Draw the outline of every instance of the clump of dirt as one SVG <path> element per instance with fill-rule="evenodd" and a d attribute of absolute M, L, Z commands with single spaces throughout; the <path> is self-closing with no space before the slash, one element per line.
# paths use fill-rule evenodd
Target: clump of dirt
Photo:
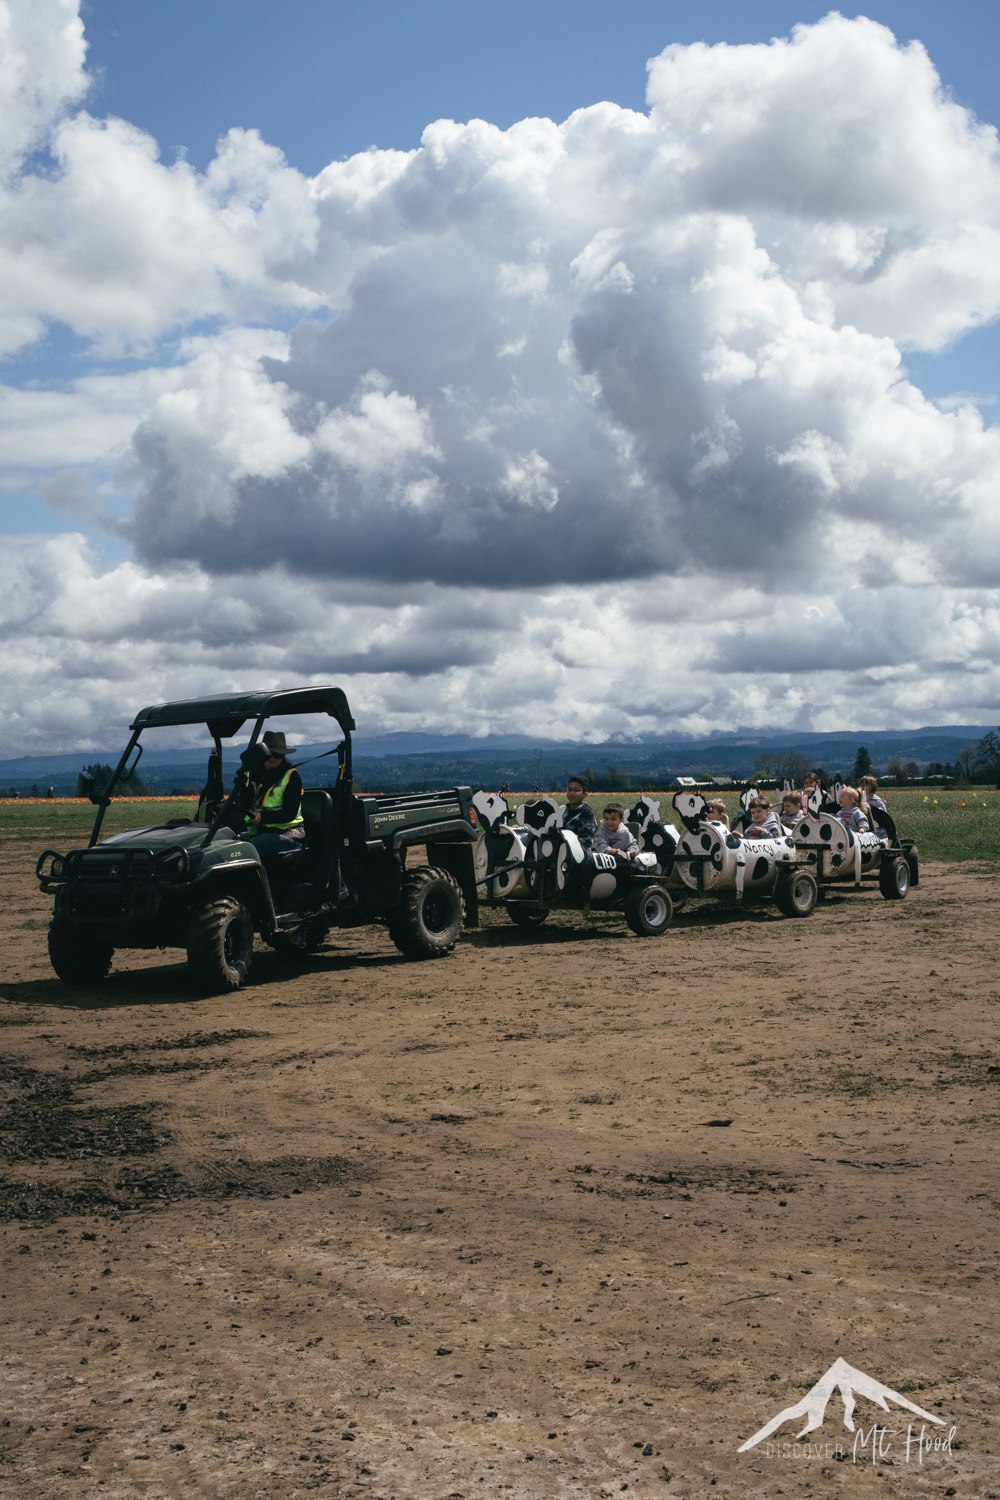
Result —
<path fill-rule="evenodd" d="M 122 1042 L 101 1046 L 94 1046 L 70 1043 L 67 1050 L 74 1055 L 91 1060 L 110 1058 L 123 1058 L 139 1052 L 204 1048 L 228 1044 L 234 1041 L 256 1039 L 267 1034 L 258 1030 L 232 1029 L 227 1031 L 191 1032 L 175 1038 L 160 1038 L 142 1042 Z"/>
<path fill-rule="evenodd" d="M 130 1064 L 74 1079 L 67 1073 L 49 1072 L 0 1060 L 0 1161 L 53 1165 L 86 1160 L 90 1166 L 86 1180 L 28 1181 L 0 1175 L 0 1221 L 50 1221 L 61 1216 L 146 1209 L 194 1198 L 214 1200 L 291 1196 L 340 1181 L 357 1170 L 337 1156 L 283 1156 L 264 1161 L 222 1156 L 181 1172 L 165 1162 L 142 1170 L 118 1168 L 117 1164 L 131 1158 L 149 1156 L 173 1144 L 174 1136 L 156 1118 L 161 1106 L 154 1102 L 106 1107 L 77 1104 L 77 1087 L 95 1078 L 130 1069 Z M 94 1171 L 93 1162 L 105 1163 Z"/>
<path fill-rule="evenodd" d="M 0 1159 L 44 1161 L 114 1156 L 147 1155 L 172 1141 L 170 1132 L 154 1124 L 155 1104 L 76 1108 L 76 1097 L 69 1076 L 46 1073 L 5 1061 L 0 1064 Z"/>
<path fill-rule="evenodd" d="M 579 1192 L 601 1193 L 620 1198 L 636 1197 L 643 1198 L 668 1197 L 678 1192 L 690 1198 L 689 1189 L 718 1190 L 734 1194 L 789 1193 L 796 1191 L 796 1184 L 779 1171 L 763 1167 L 722 1165 L 691 1168 L 677 1168 L 650 1173 L 627 1171 L 621 1174 L 611 1168 L 598 1172 L 589 1163 L 572 1168 L 577 1179 L 574 1185 Z"/>
<path fill-rule="evenodd" d="M 222 1158 L 199 1170 L 186 1174 L 162 1163 L 151 1170 L 111 1172 L 106 1179 L 94 1178 L 72 1183 L 38 1183 L 0 1177 L 0 1222 L 47 1223 L 65 1217 L 155 1210 L 178 1202 L 199 1199 L 209 1201 L 287 1198 L 356 1177 L 358 1170 L 341 1158 L 285 1156 L 268 1161 Z"/>

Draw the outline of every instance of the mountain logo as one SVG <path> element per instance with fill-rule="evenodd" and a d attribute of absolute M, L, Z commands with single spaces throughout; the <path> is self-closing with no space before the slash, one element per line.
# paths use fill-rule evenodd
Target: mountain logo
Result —
<path fill-rule="evenodd" d="M 795 1437 L 801 1438 L 823 1425 L 828 1403 L 835 1390 L 839 1389 L 844 1403 L 844 1424 L 848 1431 L 855 1432 L 854 1415 L 857 1396 L 869 1400 L 885 1412 L 890 1412 L 890 1402 L 923 1419 L 939 1426 L 945 1426 L 943 1419 L 923 1409 L 895 1391 L 857 1369 L 838 1357 L 800 1401 L 782 1410 L 739 1447 L 738 1452 L 743 1453 L 753 1448 L 777 1430 L 786 1422 L 806 1418 L 805 1424 Z"/>

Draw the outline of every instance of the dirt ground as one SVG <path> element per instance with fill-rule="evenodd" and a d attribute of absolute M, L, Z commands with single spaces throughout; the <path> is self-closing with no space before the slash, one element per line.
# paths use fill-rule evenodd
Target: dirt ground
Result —
<path fill-rule="evenodd" d="M 885 902 L 874 889 L 830 896 L 807 921 L 783 919 L 769 907 L 684 912 L 662 939 L 633 938 L 618 917 L 562 916 L 527 934 L 495 915 L 443 962 L 406 963 L 378 928 L 340 935 L 297 968 L 262 949 L 247 990 L 229 999 L 193 996 L 178 954 L 121 954 L 104 985 L 75 991 L 51 976 L 44 943 L 48 909 L 31 876 L 36 850 L 12 838 L 2 849 L 0 1024 L 0 1338 L 0 1495 L 429 1497 L 954 1495 L 1000 1497 L 997 1125 L 1000 1118 L 997 943 L 1000 896 L 994 872 L 933 865 L 905 902 Z M 838 1356 L 942 1419 L 943 1428 L 858 1400 L 863 1443 L 855 1453 L 838 1393 L 808 1445 L 790 1446 L 801 1419 L 742 1455 L 737 1446 L 806 1392 Z M 951 1451 L 916 1452 L 919 1430 L 952 1436 Z"/>

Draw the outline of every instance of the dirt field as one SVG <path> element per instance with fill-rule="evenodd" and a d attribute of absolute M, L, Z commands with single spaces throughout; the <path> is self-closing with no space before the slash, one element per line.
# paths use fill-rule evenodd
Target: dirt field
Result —
<path fill-rule="evenodd" d="M 828 898 L 808 921 L 780 919 L 770 907 L 683 914 L 662 940 L 637 940 L 616 917 L 560 918 L 527 935 L 497 917 L 440 963 L 404 963 L 379 929 L 348 934 L 296 969 L 262 950 L 250 986 L 235 998 L 193 998 L 176 955 L 122 954 L 106 984 L 71 991 L 50 975 L 44 944 L 48 909 L 31 876 L 36 849 L 13 838 L 2 850 L 0 1025 L 0 1324 L 4 1346 L 0 1486 L 3 1496 L 437 1497 L 929 1495 L 1000 1497 L 997 1125 L 1000 1118 L 996 874 L 932 865 L 905 902 L 884 902 L 874 890 Z M 737 1446 L 806 1392 L 838 1356 L 944 1420 L 941 1428 L 858 1401 L 866 1438 L 855 1455 L 836 1392 L 811 1447 L 788 1448 L 801 1419 L 743 1455 Z M 951 1452 L 904 1453 L 908 1422 L 928 1436 L 955 1430 Z M 894 1430 L 873 1464 L 870 1428 L 876 1418 Z"/>

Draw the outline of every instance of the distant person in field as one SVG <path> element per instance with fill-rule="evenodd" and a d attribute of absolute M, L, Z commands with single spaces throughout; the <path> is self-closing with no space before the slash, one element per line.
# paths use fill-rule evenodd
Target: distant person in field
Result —
<path fill-rule="evenodd" d="M 751 822 L 744 830 L 742 835 L 743 839 L 776 839 L 782 837 L 782 832 L 776 815 L 768 798 L 759 792 L 758 795 L 750 800 L 748 806 Z"/>
<path fill-rule="evenodd" d="M 574 775 L 569 778 L 567 785 L 565 806 L 562 821 L 562 828 L 575 834 L 585 850 L 590 850 L 597 831 L 597 822 L 594 812 L 587 801 L 588 783 L 582 775 Z"/>
<path fill-rule="evenodd" d="M 862 799 L 859 790 L 853 787 L 843 786 L 839 797 L 840 809 L 837 815 L 840 821 L 853 832 L 857 833 L 870 831 L 870 822 L 862 808 Z"/>
<path fill-rule="evenodd" d="M 598 853 L 611 853 L 622 859 L 633 859 L 639 851 L 637 842 L 624 821 L 625 808 L 621 804 L 612 802 L 606 805 L 602 814 L 602 823 L 597 829 L 593 844 L 593 852 Z"/>

